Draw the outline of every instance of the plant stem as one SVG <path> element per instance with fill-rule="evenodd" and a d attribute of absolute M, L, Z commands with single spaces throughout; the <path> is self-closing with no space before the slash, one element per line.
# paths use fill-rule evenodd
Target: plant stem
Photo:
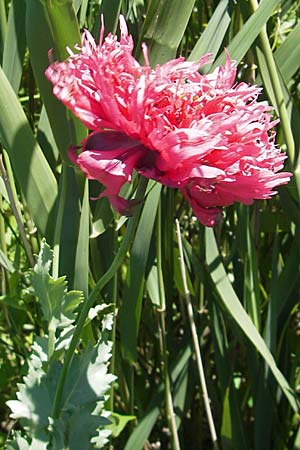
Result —
<path fill-rule="evenodd" d="M 5 223 L 3 215 L 3 199 L 1 194 L 0 197 L 0 239 L 0 247 L 4 254 L 7 255 L 7 248 L 5 230 Z"/>
<path fill-rule="evenodd" d="M 168 356 L 166 339 L 165 318 L 165 302 L 164 287 L 162 267 L 161 248 L 161 203 L 159 203 L 157 214 L 157 263 L 158 277 L 159 297 L 160 307 L 157 309 L 159 321 L 158 325 L 160 344 L 162 359 L 162 367 L 164 379 L 166 399 L 166 408 L 168 424 L 172 437 L 172 446 L 173 450 L 180 450 L 180 444 L 177 429 L 171 391 L 171 386 L 168 368 Z"/>
<path fill-rule="evenodd" d="M 100 279 L 99 279 L 91 293 L 83 305 L 78 320 L 70 345 L 66 354 L 63 367 L 61 372 L 56 391 L 51 416 L 54 419 L 59 417 L 61 403 L 63 390 L 68 371 L 73 358 L 74 353 L 78 344 L 83 327 L 87 316 L 90 309 L 93 305 L 97 298 L 99 298 L 102 288 L 110 281 L 117 271 L 122 263 L 130 246 L 136 230 L 142 204 L 140 204 L 136 209 L 134 215 L 129 219 L 126 231 L 118 252 L 109 268 Z M 147 181 L 145 178 L 141 177 L 138 185 L 136 197 L 139 201 L 143 199 L 147 185 Z"/>
<path fill-rule="evenodd" d="M 180 263 L 181 274 L 184 290 L 184 294 L 186 302 L 190 326 L 195 353 L 201 388 L 202 388 L 203 394 L 204 403 L 208 421 L 213 447 L 215 450 L 219 449 L 217 437 L 212 414 L 210 406 L 210 402 L 207 389 L 204 370 L 202 360 L 199 342 L 195 323 L 193 309 L 191 301 L 190 294 L 187 283 L 186 274 L 181 236 L 179 222 L 176 218 L 176 231 L 178 240 L 178 244 Z"/>
<path fill-rule="evenodd" d="M 110 372 L 115 375 L 115 370 L 116 348 L 116 321 L 118 290 L 118 277 L 117 272 L 114 276 L 113 283 L 113 318 L 112 339 L 112 353 L 110 365 Z M 111 384 L 110 393 L 110 411 L 113 412 L 114 410 L 114 383 Z M 115 234 L 116 236 L 116 231 Z"/>
<path fill-rule="evenodd" d="M 276 103 L 278 110 L 285 139 L 289 156 L 292 162 L 295 160 L 295 152 L 294 141 L 290 125 L 290 123 L 286 107 L 278 73 L 267 33 L 266 26 L 264 26 L 261 31 L 259 35 L 261 42 L 263 52 L 265 57 L 273 87 Z M 256 11 L 259 5 L 257 0 L 250 0 L 250 5 L 254 13 Z"/>
<path fill-rule="evenodd" d="M 57 279 L 59 275 L 59 263 L 60 243 L 62 226 L 63 218 L 63 214 L 65 206 L 67 190 L 67 170 L 69 170 L 65 162 L 62 165 L 62 170 L 60 179 L 59 190 L 59 199 L 57 212 L 56 217 L 55 231 L 54 235 L 53 254 L 52 275 L 54 279 Z"/>
<path fill-rule="evenodd" d="M 29 262 L 32 268 L 34 265 L 34 260 L 30 245 L 27 239 L 26 235 L 21 216 L 21 214 L 17 205 L 18 200 L 15 193 L 14 195 L 10 180 L 3 163 L 2 155 L 0 155 L 0 169 L 5 185 L 10 203 L 11 208 L 15 217 L 19 230 Z"/>
<path fill-rule="evenodd" d="M 265 58 L 274 92 L 277 109 L 281 120 L 281 124 L 285 141 L 286 143 L 288 155 L 293 165 L 295 173 L 295 181 L 297 186 L 298 196 L 300 199 L 300 165 L 299 156 L 296 161 L 295 152 L 295 147 L 293 135 L 287 110 L 281 85 L 280 79 L 268 37 L 266 26 L 264 26 L 259 35 L 263 52 Z M 250 5 L 254 13 L 259 5 L 257 0 L 250 0 Z"/>

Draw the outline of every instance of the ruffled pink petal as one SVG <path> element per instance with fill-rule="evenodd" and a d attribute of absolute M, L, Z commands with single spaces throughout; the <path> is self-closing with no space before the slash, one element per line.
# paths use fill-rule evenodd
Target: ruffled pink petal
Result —
<path fill-rule="evenodd" d="M 77 53 L 70 52 L 70 57 L 64 62 L 52 63 L 45 73 L 53 85 L 53 93 L 84 122 L 86 126 L 95 131 L 82 144 L 81 154 L 73 148 L 70 153 L 71 158 L 89 177 L 100 181 L 106 188 L 103 195 L 107 195 L 116 209 L 129 212 L 130 204 L 118 195 L 123 184 L 131 179 L 132 170 L 174 188 L 179 188 L 190 203 L 201 223 L 212 227 L 220 216 L 221 208 L 238 201 L 249 205 L 255 199 L 268 199 L 276 193 L 276 187 L 289 181 L 291 174 L 279 171 L 283 169 L 285 156 L 275 145 L 275 126 L 279 123 L 270 116 L 272 108 L 265 102 L 257 101 L 262 88 L 242 82 L 235 83 L 236 65 L 227 52 L 225 64 L 216 68 L 211 74 L 201 74 L 199 69 L 210 60 L 210 55 L 205 55 L 197 61 L 190 62 L 181 57 L 150 68 L 146 44 L 142 45 L 145 62 L 143 67 L 132 55 L 134 45 L 124 18 L 120 16 L 121 39 L 111 34 L 104 38 L 104 28 L 102 24 L 98 46 L 89 32 L 83 32 L 81 46 L 76 46 Z"/>
<path fill-rule="evenodd" d="M 132 172 L 138 161 L 148 150 L 138 142 L 123 134 L 113 131 L 104 131 L 100 132 L 95 132 L 88 136 L 82 143 L 82 150 L 78 155 L 78 149 L 71 147 L 69 152 L 70 158 L 90 179 L 96 179 L 106 187 L 101 196 L 105 195 L 111 200 L 115 208 L 121 213 L 128 212 L 129 203 L 118 196 L 120 190 L 124 183 L 131 180 Z"/>
<path fill-rule="evenodd" d="M 221 208 L 215 207 L 205 207 L 198 201 L 197 196 L 194 195 L 195 191 L 188 189 L 183 189 L 182 192 L 184 196 L 190 204 L 195 215 L 202 224 L 208 227 L 214 227 L 220 219 L 222 215 Z"/>

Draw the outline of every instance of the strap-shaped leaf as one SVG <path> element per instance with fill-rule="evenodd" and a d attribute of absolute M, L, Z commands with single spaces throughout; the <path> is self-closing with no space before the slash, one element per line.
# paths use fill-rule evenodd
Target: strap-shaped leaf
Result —
<path fill-rule="evenodd" d="M 5 42 L 4 44 L 3 63 L 3 69 L 11 85 L 17 94 L 21 79 L 24 58 L 26 46 L 24 17 L 25 13 L 25 0 L 12 0 L 11 3 L 8 18 Z"/>
<path fill-rule="evenodd" d="M 148 45 L 151 65 L 165 62 L 175 57 L 178 48 L 186 28 L 195 3 L 194 0 L 166 0 L 162 1 L 151 1 L 149 8 L 141 35 Z M 137 44 L 137 51 L 140 51 L 139 44 Z"/>
<path fill-rule="evenodd" d="M 57 184 L 54 176 L 41 150 L 34 137 L 22 108 L 15 94 L 2 69 L 0 67 L 0 134 L 2 143 L 8 151 L 16 178 L 23 192 L 33 219 L 41 233 L 46 236 L 51 242 L 53 230 L 53 216 L 57 194 Z"/>
<path fill-rule="evenodd" d="M 262 0 L 259 5 L 257 9 L 232 40 L 228 46 L 228 51 L 232 59 L 236 60 L 239 63 L 242 59 L 255 40 L 259 34 L 262 28 L 268 20 L 272 14 L 279 2 L 279 0 Z M 215 62 L 214 66 L 217 66 L 223 64 L 225 60 L 225 56 L 224 51 L 221 56 Z"/>
<path fill-rule="evenodd" d="M 69 161 L 67 152 L 70 145 L 79 145 L 81 141 L 86 135 L 86 130 L 82 123 L 74 116 L 56 99 L 52 93 L 52 86 L 45 76 L 45 71 L 49 64 L 48 53 L 50 50 L 55 48 L 55 52 L 54 59 L 59 57 L 62 59 L 67 57 L 66 46 L 73 48 L 75 44 L 80 43 L 80 37 L 77 23 L 75 13 L 70 2 L 47 2 L 52 14 L 50 22 L 42 2 L 34 0 L 28 0 L 26 7 L 26 33 L 32 67 L 47 113 L 55 140 L 61 156 L 64 160 Z"/>
<path fill-rule="evenodd" d="M 206 53 L 211 53 L 215 54 L 218 52 L 223 40 L 228 27 L 230 23 L 231 19 L 228 9 L 229 4 L 230 0 L 221 0 L 218 5 L 207 25 L 207 26 L 193 49 L 188 59 L 192 61 L 196 60 Z M 209 65 L 207 65 L 205 69 L 209 69 Z"/>
<path fill-rule="evenodd" d="M 241 304 L 229 280 L 221 260 L 213 230 L 207 228 L 205 232 L 206 252 L 206 259 L 208 266 L 208 270 L 212 279 L 216 293 L 228 311 L 231 316 L 247 337 L 264 359 L 270 368 L 274 376 L 289 402 L 294 411 L 299 415 L 299 405 L 292 389 L 283 375 L 278 368 L 275 361 L 266 344 Z"/>
<path fill-rule="evenodd" d="M 130 264 L 126 279 L 126 283 L 123 296 L 123 306 L 120 311 L 121 340 L 122 344 L 122 350 L 125 357 L 132 361 L 136 359 L 136 349 L 137 339 L 140 322 L 142 302 L 143 291 L 145 279 L 145 273 L 149 250 L 158 204 L 160 197 L 161 185 L 157 183 L 149 193 L 142 212 L 136 234 L 131 251 Z"/>

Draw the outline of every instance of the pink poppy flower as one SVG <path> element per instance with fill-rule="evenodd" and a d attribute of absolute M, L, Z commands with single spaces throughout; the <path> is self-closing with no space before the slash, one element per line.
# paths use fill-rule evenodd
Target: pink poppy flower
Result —
<path fill-rule="evenodd" d="M 53 92 L 93 132 L 83 141 L 80 153 L 74 147 L 70 151 L 70 157 L 86 174 L 89 178 L 99 180 L 106 188 L 102 195 L 106 195 L 119 212 L 128 213 L 130 204 L 118 195 L 123 184 L 131 179 L 133 169 L 144 176 L 158 181 L 168 186 L 180 189 L 198 218 L 204 225 L 213 226 L 220 215 L 221 208 L 236 202 L 250 204 L 255 199 L 267 199 L 276 194 L 275 187 L 289 182 L 291 173 L 281 172 L 286 157 L 275 144 L 275 133 L 273 129 L 278 121 L 272 120 L 268 103 L 256 101 L 261 89 L 242 82 L 235 84 L 236 66 L 227 53 L 225 65 L 217 68 L 210 74 L 202 74 L 198 71 L 209 59 L 211 55 L 204 55 L 198 62 L 188 62 L 182 57 L 157 66 L 153 70 L 149 64 L 146 45 L 142 45 L 146 65 L 141 65 L 132 55 L 133 41 L 128 32 L 125 20 L 120 16 L 121 37 L 110 34 L 104 39 L 104 28 L 102 24 L 99 46 L 87 30 L 83 33 L 81 46 L 76 47 L 77 53 L 70 52 L 69 58 L 64 62 L 54 62 L 46 69 L 46 75 L 53 84 Z"/>

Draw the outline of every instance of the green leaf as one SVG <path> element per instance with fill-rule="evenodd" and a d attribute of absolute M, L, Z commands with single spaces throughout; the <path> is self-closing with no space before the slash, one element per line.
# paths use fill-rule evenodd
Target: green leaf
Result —
<path fill-rule="evenodd" d="M 16 431 L 12 433 L 13 441 L 11 440 L 7 441 L 5 446 L 5 450 L 30 450 L 30 446 L 28 442 L 21 436 L 20 432 Z"/>
<path fill-rule="evenodd" d="M 231 20 L 229 12 L 228 13 L 229 0 L 221 0 L 213 14 L 200 38 L 194 47 L 189 57 L 189 60 L 194 61 L 196 60 L 206 53 L 210 53 L 217 54 L 221 45 Z M 204 69 L 209 70 L 210 66 L 211 65 L 207 65 Z"/>
<path fill-rule="evenodd" d="M 78 238 L 80 218 L 80 192 L 81 182 L 84 183 L 85 175 L 81 172 L 76 173 L 77 169 L 68 166 L 64 163 L 63 168 L 63 172 L 60 181 L 59 198 L 59 202 L 58 206 L 62 215 L 62 227 L 60 233 L 60 241 L 57 235 L 57 242 L 59 242 L 60 249 L 59 254 L 59 273 L 66 275 L 70 286 L 74 286 L 74 276 L 76 252 Z"/>
<path fill-rule="evenodd" d="M 101 443 L 105 443 L 108 432 L 103 432 L 97 428 L 107 426 L 110 422 L 107 418 L 108 413 L 104 411 L 105 394 L 109 391 L 110 383 L 116 378 L 107 372 L 111 353 L 111 343 L 107 339 L 107 333 L 104 329 L 95 347 L 90 346 L 80 353 L 75 355 L 67 378 L 63 393 L 64 407 L 59 418 L 55 421 L 50 418 L 57 384 L 62 367 L 61 363 L 52 358 L 49 363 L 47 351 L 49 345 L 47 336 L 37 339 L 32 346 L 32 353 L 29 362 L 28 374 L 24 378 L 24 383 L 18 385 L 17 400 L 11 400 L 7 402 L 12 412 L 10 417 L 21 420 L 28 437 L 32 439 L 31 448 L 43 449 L 50 448 L 69 448 L 73 450 L 89 450 L 91 446 L 90 441 L 93 436 L 99 449 Z M 47 267 L 49 259 L 45 258 L 47 262 Z"/>
<path fill-rule="evenodd" d="M 239 63 L 242 59 L 255 40 L 259 34 L 262 28 L 269 19 L 280 0 L 262 0 L 259 4 L 259 6 L 255 12 L 251 16 L 232 40 L 228 46 L 227 49 L 231 58 L 235 60 Z M 221 65 L 225 62 L 225 56 L 224 51 L 221 56 L 214 62 L 214 67 Z"/>
<path fill-rule="evenodd" d="M 33 219 L 42 234 L 50 239 L 52 238 L 53 230 L 53 218 L 55 203 L 57 195 L 57 184 L 54 176 L 43 154 L 34 137 L 25 115 L 17 98 L 2 69 L 0 67 L 0 137 L 9 155 L 17 181 L 23 192 L 29 209 Z"/>
<path fill-rule="evenodd" d="M 109 225 L 112 223 L 114 216 L 109 202 L 107 198 L 104 197 L 96 201 L 97 202 L 95 210 L 92 220 L 92 229 L 90 237 L 92 239 L 97 237 L 104 233 Z"/>
<path fill-rule="evenodd" d="M 222 414 L 221 437 L 224 448 L 230 450 L 237 448 L 247 450 L 248 446 L 243 427 L 243 423 L 242 416 L 243 412 L 238 401 L 238 395 L 234 384 L 233 361 L 231 361 L 231 355 L 229 351 L 226 330 L 221 312 L 214 301 L 209 301 L 208 304 L 214 348 L 214 355 L 217 371 L 217 377 L 219 381 L 221 390 L 223 411 Z"/>
<path fill-rule="evenodd" d="M 298 70 L 300 66 L 300 46 L 298 45 L 300 38 L 300 21 L 287 36 L 287 37 L 279 47 L 274 54 L 275 60 L 280 69 L 282 76 L 287 84 Z"/>
<path fill-rule="evenodd" d="M 73 323 L 76 317 L 74 311 L 82 300 L 82 293 L 78 291 L 73 291 L 67 292 L 67 283 L 64 276 L 54 280 L 49 274 L 53 257 L 53 253 L 49 246 L 43 241 L 40 252 L 37 259 L 36 265 L 30 275 L 30 277 L 34 293 L 38 300 L 41 306 L 43 315 L 43 319 L 54 326 L 54 330 L 59 327 L 64 328 Z"/>
<path fill-rule="evenodd" d="M 274 376 L 294 411 L 298 414 L 300 409 L 295 394 L 285 378 L 278 368 L 274 359 L 262 337 L 258 332 L 250 318 L 242 306 L 229 280 L 221 260 L 214 235 L 213 229 L 205 229 L 206 253 L 206 259 L 208 266 L 208 270 L 212 280 L 215 291 L 230 315 L 264 359 L 270 368 Z"/>
<path fill-rule="evenodd" d="M 224 449 L 233 449 L 233 438 L 231 416 L 230 405 L 229 388 L 228 390 L 227 388 L 225 397 L 223 401 L 222 423 L 221 430 L 222 441 Z"/>
<path fill-rule="evenodd" d="M 68 373 L 65 388 L 65 393 L 63 401 L 64 408 L 71 409 L 75 407 L 84 405 L 87 403 L 95 402 L 103 399 L 105 394 L 110 386 L 111 382 L 115 380 L 115 376 L 107 373 L 108 365 L 111 355 L 111 343 L 105 339 L 101 339 L 95 347 L 89 347 L 80 355 L 75 355 Z"/>
<path fill-rule="evenodd" d="M 3 179 L 1 175 L 0 178 L 0 193 L 9 204 L 10 202 L 7 192 L 5 184 Z"/>
<path fill-rule="evenodd" d="M 89 265 L 89 221 L 90 217 L 89 206 L 89 186 L 88 179 L 86 179 L 85 184 L 82 205 L 81 211 L 77 245 L 76 252 L 75 264 L 74 277 L 74 288 L 79 290 L 83 292 L 86 298 L 88 295 L 88 287 Z"/>
<path fill-rule="evenodd" d="M 114 412 L 110 414 L 109 419 L 112 423 L 108 428 L 111 430 L 113 438 L 114 437 L 118 437 L 124 429 L 129 422 L 135 420 L 137 416 L 129 415 L 123 415 Z"/>
<path fill-rule="evenodd" d="M 123 306 L 120 311 L 121 343 L 124 356 L 133 362 L 136 357 L 136 345 L 140 321 L 142 303 L 142 299 L 145 277 L 146 266 L 156 213 L 160 197 L 161 185 L 156 182 L 148 195 L 143 208 L 132 248 L 131 253 L 130 264 L 126 279 L 126 283 L 123 296 Z M 130 327 L 127 326 L 130 322 Z"/>
<path fill-rule="evenodd" d="M 26 48 L 25 27 L 25 23 L 24 19 L 25 13 L 25 0 L 12 0 L 10 4 L 5 43 L 4 45 L 3 62 L 2 67 L 15 93 L 18 93 L 22 74 L 24 57 Z"/>
<path fill-rule="evenodd" d="M 51 31 L 55 46 L 56 53 L 60 60 L 63 60 L 69 56 L 67 49 L 68 46 L 73 47 L 81 42 L 79 26 L 73 4 L 73 0 L 53 0 L 50 2 L 46 0 L 41 0 L 48 20 L 49 22 Z"/>
<path fill-rule="evenodd" d="M 12 411 L 11 417 L 15 419 L 22 419 L 22 423 L 26 428 L 31 436 L 38 437 L 44 436 L 44 430 L 48 425 L 48 419 L 51 408 L 51 399 L 54 396 L 57 379 L 51 378 L 46 380 L 46 375 L 43 368 L 43 364 L 47 359 L 47 355 L 42 346 L 36 341 L 32 347 L 32 354 L 29 363 L 29 368 L 28 373 L 24 378 L 24 384 L 17 385 L 19 389 L 17 396 L 18 400 L 11 400 L 6 403 Z M 39 342 L 45 343 L 45 340 Z"/>
<path fill-rule="evenodd" d="M 0 249 L 0 263 L 8 272 L 12 273 L 16 270 L 15 269 L 13 265 L 8 258 L 4 252 Z"/>
<path fill-rule="evenodd" d="M 56 167 L 58 158 L 59 157 L 59 153 L 53 134 L 47 114 L 45 107 L 43 106 L 42 108 L 37 131 L 37 139 L 39 144 L 42 149 L 45 156 L 52 170 L 54 171 Z"/>
<path fill-rule="evenodd" d="M 122 1 L 120 0 L 102 0 L 100 12 L 103 16 L 105 21 L 105 29 L 107 32 L 116 33 Z M 98 36 L 100 31 L 100 15 L 99 15 L 96 28 L 94 34 L 96 36 Z"/>
<path fill-rule="evenodd" d="M 162 383 L 158 389 L 157 393 L 155 394 L 148 407 L 147 410 L 135 429 L 131 434 L 125 446 L 124 450 L 142 450 L 146 441 L 149 437 L 151 432 L 160 413 L 160 408 L 164 398 L 164 386 Z M 179 380 L 183 383 L 185 383 L 185 378 L 180 378 L 180 374 L 184 371 L 191 355 L 191 347 L 186 347 L 183 351 L 178 354 L 174 361 L 170 370 L 170 377 L 173 385 Z M 180 382 L 176 391 L 180 393 Z M 174 402 L 178 401 L 175 394 Z"/>
<path fill-rule="evenodd" d="M 74 45 L 80 43 L 80 36 L 75 14 L 70 1 L 52 2 L 46 2 L 34 0 L 28 0 L 26 4 L 26 33 L 28 45 L 30 53 L 30 59 L 36 81 L 39 87 L 42 99 L 45 106 L 55 140 L 61 156 L 63 160 L 69 162 L 67 151 L 71 144 L 78 145 L 87 134 L 86 129 L 81 122 L 66 109 L 63 104 L 56 99 L 52 92 L 52 86 L 45 76 L 45 70 L 49 65 L 48 52 L 55 47 L 57 52 L 56 57 L 59 56 L 63 59 L 67 57 L 66 46 L 74 49 Z M 49 19 L 46 7 L 46 3 L 48 5 L 51 13 L 51 22 Z"/>
<path fill-rule="evenodd" d="M 194 0 L 166 0 L 162 1 L 151 1 L 144 24 L 141 37 L 148 45 L 150 64 L 154 65 L 158 63 L 163 63 L 175 57 L 178 48 L 186 28 L 195 3 Z M 139 42 L 136 49 L 139 51 Z"/>
<path fill-rule="evenodd" d="M 158 283 L 158 271 L 156 262 L 154 262 L 149 272 L 146 282 L 146 286 L 149 296 L 151 300 L 152 304 L 159 308 L 160 304 L 160 297 Z"/>

